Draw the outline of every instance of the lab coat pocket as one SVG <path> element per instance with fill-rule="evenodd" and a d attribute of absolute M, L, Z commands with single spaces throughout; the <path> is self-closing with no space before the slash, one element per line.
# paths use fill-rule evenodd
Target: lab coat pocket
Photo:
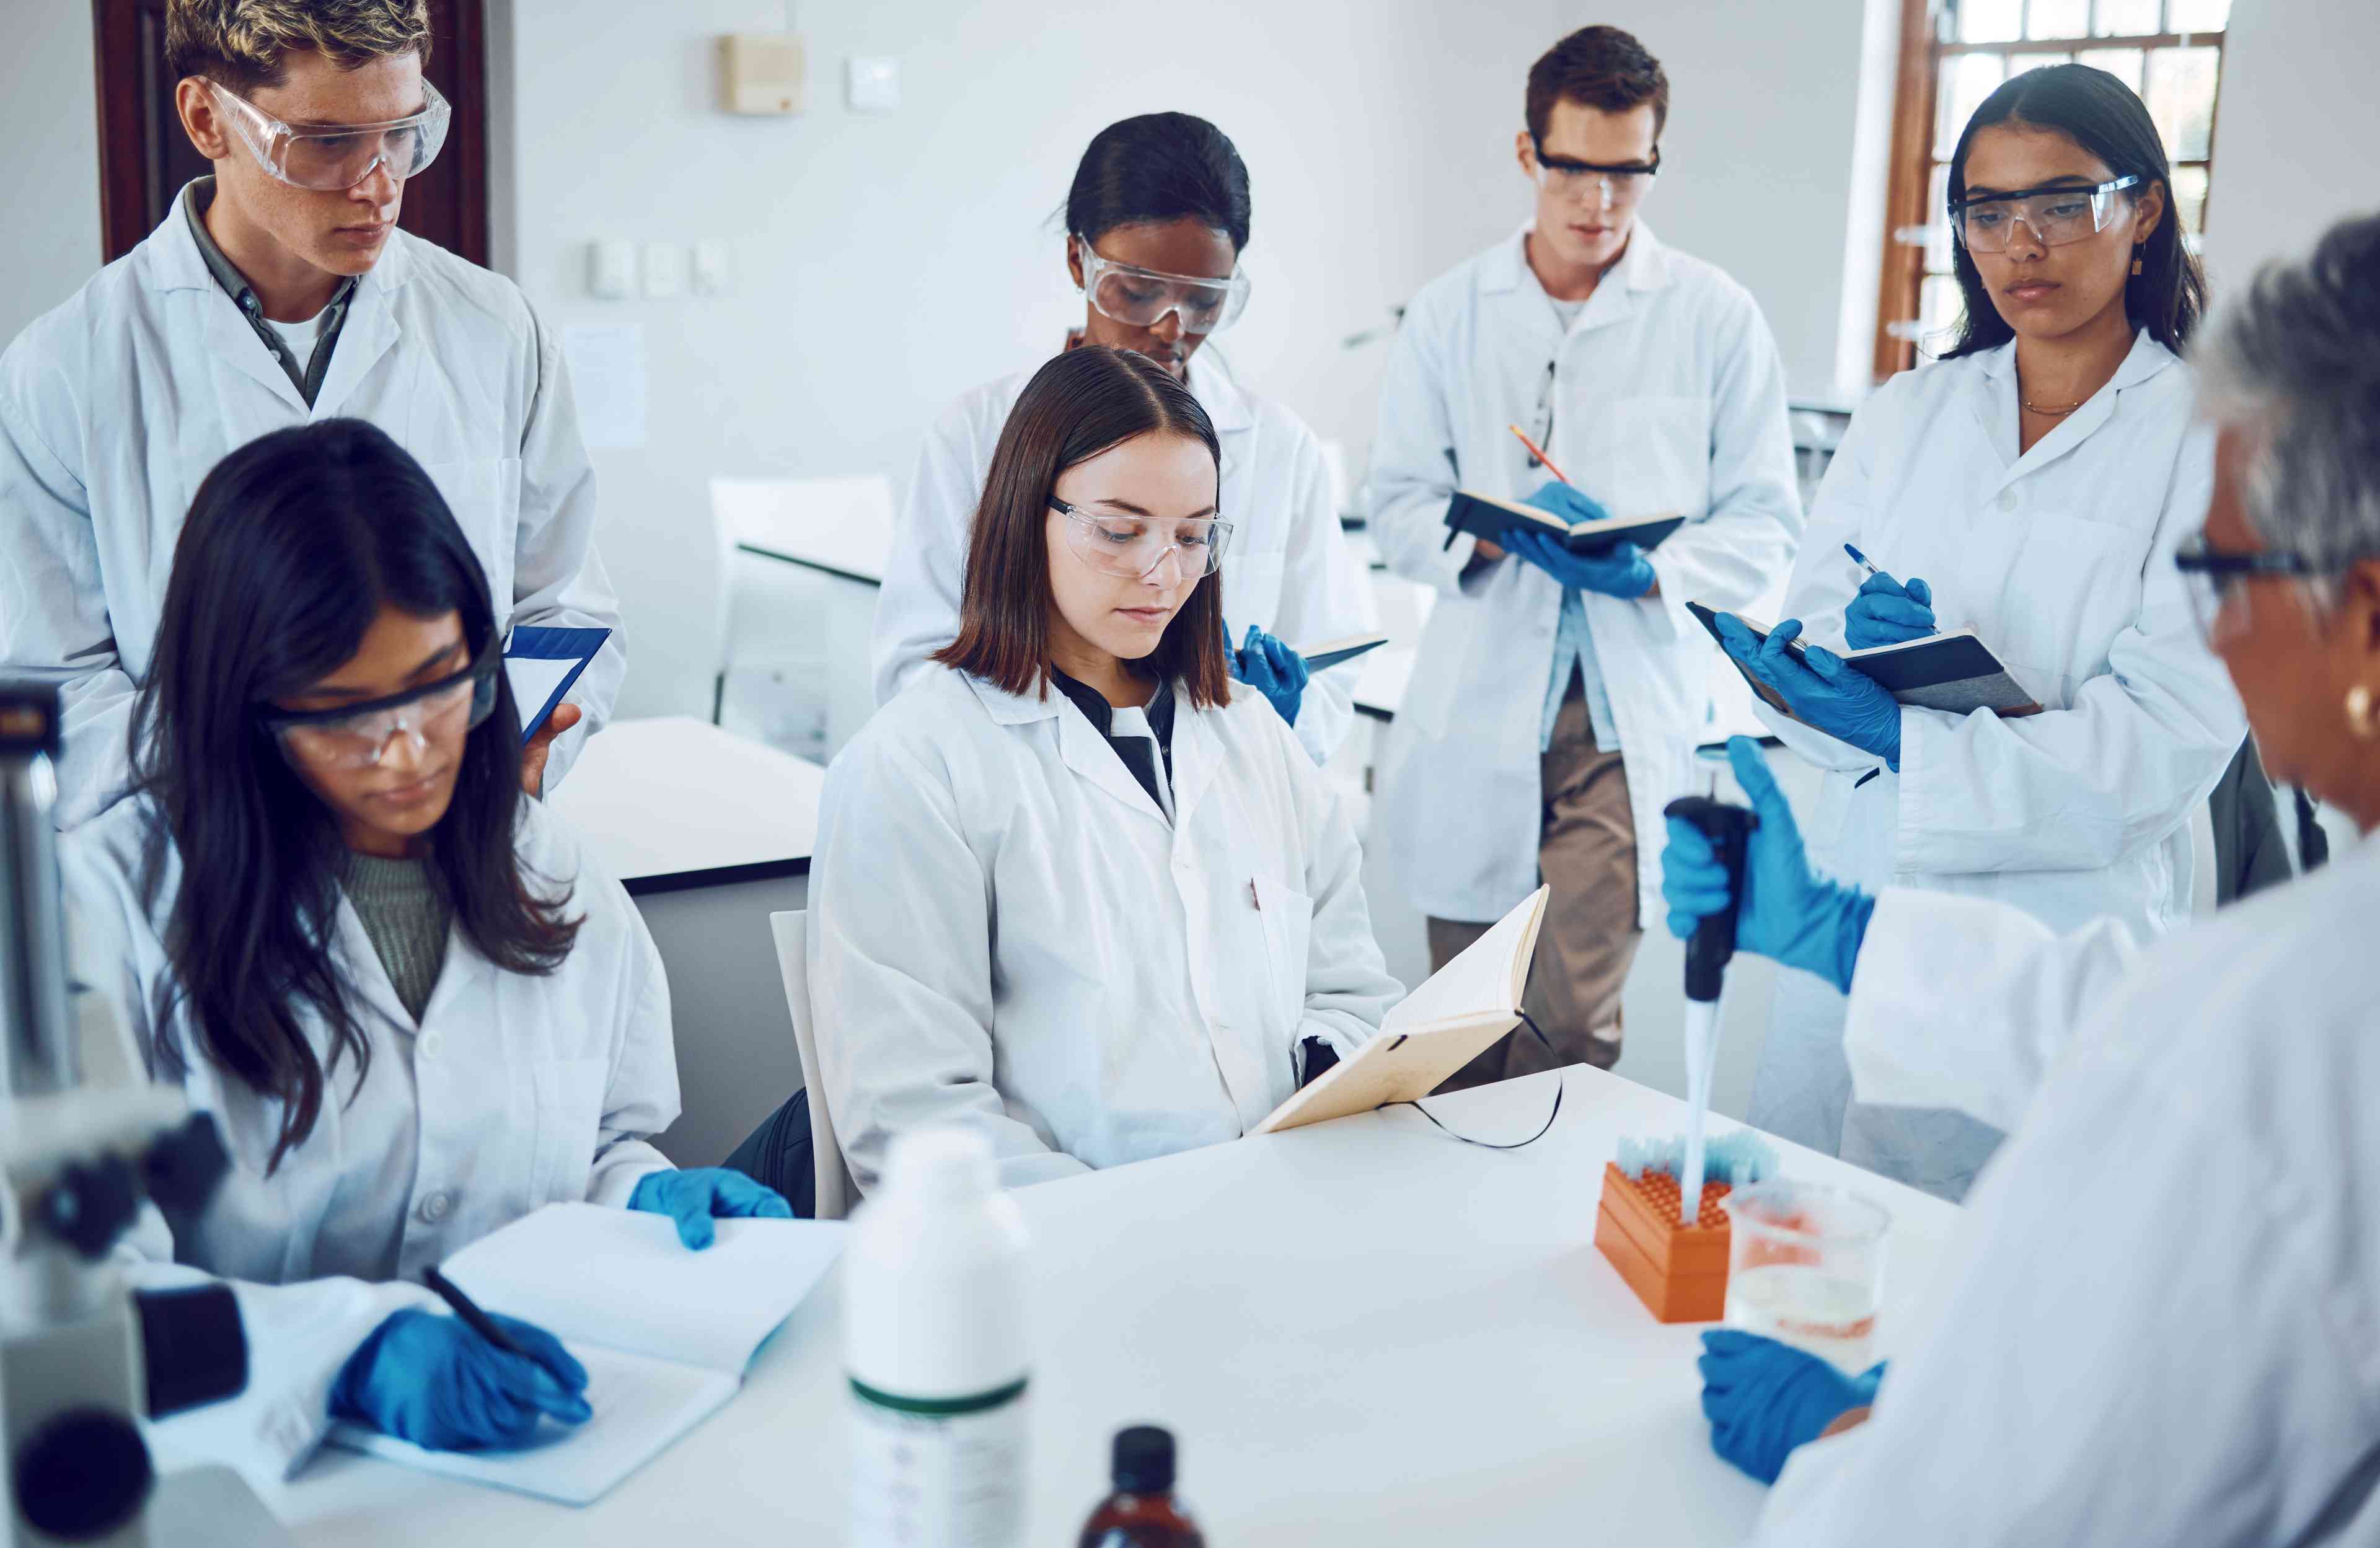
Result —
<path fill-rule="evenodd" d="M 536 1100 L 531 1207 L 552 1202 L 584 1199 L 602 1118 L 611 1065 L 606 1058 L 547 1058 L 533 1065 Z"/>
<path fill-rule="evenodd" d="M 514 591 L 513 560 L 517 546 L 516 532 L 523 464 L 519 458 L 478 458 L 427 464 L 424 468 L 438 488 L 487 572 L 497 618 L 509 616 Z"/>
<path fill-rule="evenodd" d="M 1268 962 L 1264 1024 L 1267 1030 L 1287 1038 L 1303 1020 L 1308 972 L 1307 966 L 1313 915 L 1312 898 L 1260 873 L 1251 882 Z"/>
<path fill-rule="evenodd" d="M 1697 397 L 1645 397 L 1619 401 L 1605 411 L 1594 441 L 1596 452 L 1587 484 L 1614 515 L 1635 516 L 1671 513 L 1698 517 L 1708 509 L 1711 447 L 1710 401 Z"/>

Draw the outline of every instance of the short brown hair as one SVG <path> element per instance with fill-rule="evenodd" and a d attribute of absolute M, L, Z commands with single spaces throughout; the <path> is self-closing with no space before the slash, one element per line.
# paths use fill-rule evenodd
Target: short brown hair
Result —
<path fill-rule="evenodd" d="M 319 52 L 347 70 L 380 58 L 417 54 L 426 65 L 432 42 L 427 0 L 168 0 L 165 17 L 165 65 L 173 80 L 193 76 L 208 78 L 237 94 L 281 84 L 285 78 L 285 59 L 292 52 Z"/>
<path fill-rule="evenodd" d="M 1661 65 L 1633 34 L 1615 27 L 1597 25 L 1582 29 L 1562 39 L 1535 63 L 1528 73 L 1525 99 L 1526 126 L 1533 140 L 1541 147 L 1555 103 L 1564 100 L 1606 112 L 1621 113 L 1648 103 L 1652 105 L 1656 141 L 1664 129 L 1669 104 L 1669 84 Z"/>
<path fill-rule="evenodd" d="M 1087 345 L 1062 353 L 1041 368 L 1024 389 L 1002 429 L 986 478 L 966 556 L 958 635 L 932 659 L 1020 695 L 1031 690 L 1046 697 L 1050 683 L 1048 518 L 1056 480 L 1064 470 L 1144 433 L 1167 433 L 1196 439 L 1216 460 L 1220 485 L 1220 443 L 1207 412 L 1186 387 L 1143 355 Z M 1207 707 L 1229 703 L 1220 597 L 1220 570 L 1200 580 L 1148 659 L 1128 663 L 1137 676 L 1179 682 L 1193 707 Z"/>

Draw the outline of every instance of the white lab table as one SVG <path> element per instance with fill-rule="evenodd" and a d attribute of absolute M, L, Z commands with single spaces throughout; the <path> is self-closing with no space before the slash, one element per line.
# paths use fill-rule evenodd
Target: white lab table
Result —
<path fill-rule="evenodd" d="M 615 721 L 593 737 L 550 802 L 634 897 L 663 960 L 670 984 L 683 1116 L 658 1143 L 679 1165 L 715 1165 L 803 1081 L 767 917 L 771 912 L 804 908 L 825 771 L 816 765 L 688 717 Z"/>
<path fill-rule="evenodd" d="M 822 519 L 783 533 L 766 542 L 743 540 L 736 545 L 739 553 L 799 568 L 822 577 L 802 625 L 815 643 L 824 668 L 827 756 L 838 754 L 875 709 L 870 653 L 875 612 L 889 558 L 891 530 L 876 525 Z"/>
<path fill-rule="evenodd" d="M 1034 1372 L 1030 1543 L 1066 1543 L 1105 1487 L 1109 1437 L 1129 1421 L 1164 1422 L 1181 1437 L 1183 1491 L 1213 1542 L 1240 1548 L 1598 1542 L 1673 1545 L 1741 1542 L 1766 1493 L 1712 1454 L 1699 1404 L 1696 1327 L 1655 1324 L 1590 1242 L 1603 1166 L 1621 1135 L 1676 1131 L 1681 1104 L 1621 1079 L 1582 1067 L 1570 1069 L 1560 1120 L 1535 1147 L 1503 1154 L 1459 1144 L 1408 1110 L 1387 1111 L 1029 1189 L 1016 1195 L 1029 1224 L 1039 1358 Z M 433 1543 L 513 1547 L 843 1542 L 849 1486 L 836 1275 L 761 1349 L 739 1398 L 592 1507 L 578 1511 L 329 1452 L 271 1498 L 302 1543 L 359 1548 Z M 1887 1354 L 1932 1276 L 1956 1208 L 1831 1159 L 1785 1146 L 1788 1174 L 1846 1181 L 1888 1206 L 1895 1218 L 1878 1352 Z M 1483 1137 L 1519 1138 L 1542 1122 L 1558 1076 L 1547 1073 L 1432 1102 L 1441 1119 Z"/>

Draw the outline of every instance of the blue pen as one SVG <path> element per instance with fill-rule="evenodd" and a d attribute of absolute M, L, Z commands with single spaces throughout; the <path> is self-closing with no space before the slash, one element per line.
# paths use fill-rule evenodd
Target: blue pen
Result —
<path fill-rule="evenodd" d="M 1842 545 L 1845 550 L 1866 573 L 1869 577 L 1876 577 L 1879 573 L 1876 569 L 1857 548 L 1847 542 Z"/>

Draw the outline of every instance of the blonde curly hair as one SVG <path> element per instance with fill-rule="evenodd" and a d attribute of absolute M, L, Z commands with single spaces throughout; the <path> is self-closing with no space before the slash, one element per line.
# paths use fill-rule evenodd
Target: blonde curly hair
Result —
<path fill-rule="evenodd" d="M 165 62 L 172 79 L 203 76 L 239 94 L 283 82 L 285 57 L 294 51 L 318 52 L 350 70 L 373 59 L 415 54 L 427 63 L 432 40 L 427 0 L 168 0 L 165 17 Z"/>

